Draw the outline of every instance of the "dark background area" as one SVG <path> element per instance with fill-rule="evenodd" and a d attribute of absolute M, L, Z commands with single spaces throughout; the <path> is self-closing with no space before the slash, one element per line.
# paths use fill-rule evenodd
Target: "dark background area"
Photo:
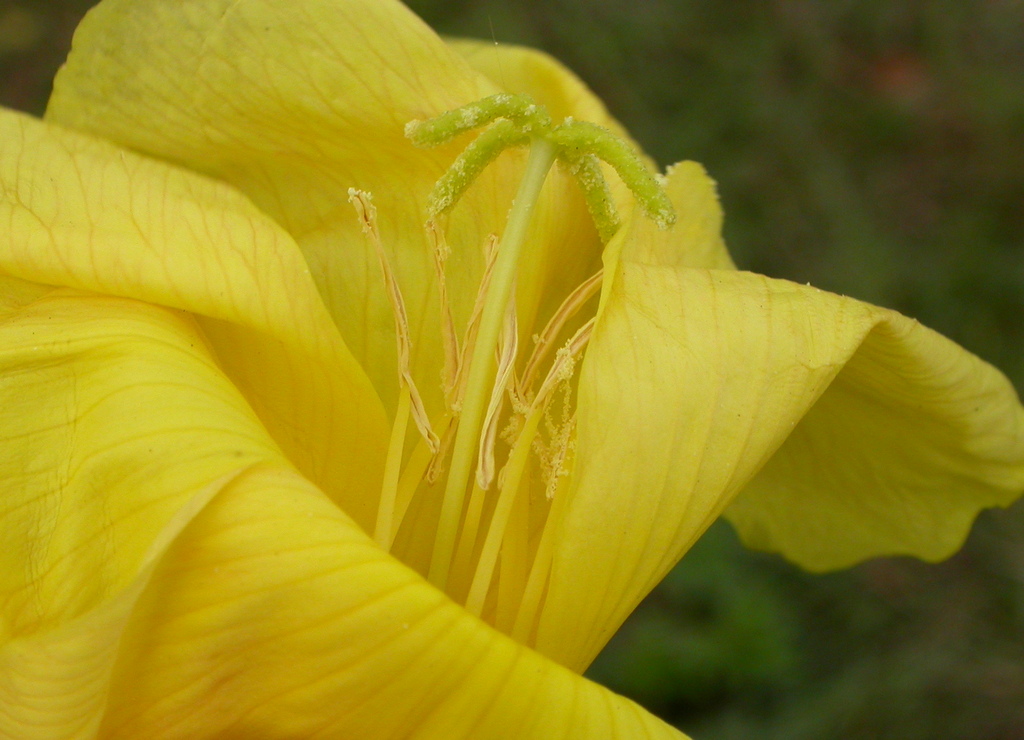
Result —
<path fill-rule="evenodd" d="M 1019 389 L 1024 388 L 1024 11 L 1023 0 L 934 0 L 930 2 L 751 0 L 416 0 L 410 6 L 442 33 L 521 43 L 546 49 L 577 71 L 662 166 L 686 158 L 702 162 L 718 182 L 726 214 L 725 237 L 740 267 L 802 282 L 898 309 L 940 331 L 1005 370 Z M 962 553 L 936 567 L 905 558 L 876 560 L 840 573 L 812 577 L 778 559 L 743 550 L 729 526 L 718 523 L 630 619 L 589 673 L 702 740 L 931 739 L 1024 740 L 1024 505 L 983 513 Z M 0 0 L 0 104 L 39 113 L 87 0 Z"/>

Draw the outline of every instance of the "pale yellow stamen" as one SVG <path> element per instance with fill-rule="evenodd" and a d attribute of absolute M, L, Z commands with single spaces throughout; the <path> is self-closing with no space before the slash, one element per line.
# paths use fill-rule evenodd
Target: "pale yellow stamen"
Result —
<path fill-rule="evenodd" d="M 372 196 L 366 192 L 349 187 L 348 196 L 360 219 L 363 231 L 375 250 L 385 282 L 387 295 L 392 309 L 395 325 L 400 383 L 409 390 L 411 413 L 420 432 L 434 453 L 438 450 L 439 440 L 431 428 L 430 422 L 411 374 L 410 361 L 410 339 L 407 315 L 400 289 L 381 241 L 376 219 L 376 208 L 372 203 Z"/>
<path fill-rule="evenodd" d="M 479 448 L 477 473 L 467 506 L 453 562 L 459 567 L 465 566 L 476 546 L 486 493 L 494 479 L 496 435 L 505 392 L 515 382 L 514 365 L 518 349 L 518 324 L 513 294 L 499 342 L 498 357 L 498 370 L 485 420 Z M 493 251 L 488 251 L 488 258 L 493 258 Z"/>
<path fill-rule="evenodd" d="M 564 347 L 558 350 L 551 367 L 540 387 L 533 402 L 533 407 L 546 405 L 546 400 L 557 387 L 571 378 L 577 360 L 591 337 L 597 317 L 592 317 L 577 331 Z"/>
<path fill-rule="evenodd" d="M 498 630 L 507 633 L 512 629 L 529 572 L 530 556 L 530 509 L 532 505 L 529 494 L 529 483 L 524 483 L 521 490 L 514 498 L 505 535 L 502 540 L 498 564 L 497 595 L 493 619 L 493 623 Z"/>
<path fill-rule="evenodd" d="M 534 382 L 536 375 L 558 336 L 568 320 L 572 318 L 587 301 L 597 293 L 603 281 L 603 270 L 600 270 L 578 286 L 562 303 L 546 324 L 542 332 L 536 337 L 534 348 L 524 368 L 517 392 L 522 399 L 527 397 Z"/>
<path fill-rule="evenodd" d="M 402 471 L 398 485 L 391 532 L 392 541 L 397 534 L 417 490 L 424 479 L 428 477 L 429 469 L 438 456 L 444 453 L 445 446 L 444 435 L 441 436 L 441 452 L 435 455 L 422 439 L 415 447 Z"/>
<path fill-rule="evenodd" d="M 402 456 L 410 412 L 411 395 L 408 387 L 403 384 L 400 389 L 398 407 L 390 438 L 374 531 L 374 538 L 382 548 L 389 551 L 393 541 L 395 505 L 398 495 Z"/>
<path fill-rule="evenodd" d="M 449 422 L 441 436 L 440 447 L 436 454 L 434 454 L 426 470 L 425 476 L 428 483 L 432 485 L 440 478 L 444 471 L 444 462 L 450 449 L 455 433 L 457 426 L 457 417 L 451 416 Z"/>
<path fill-rule="evenodd" d="M 469 360 L 474 350 L 481 317 L 485 306 L 492 276 L 498 253 L 498 236 L 490 234 L 484 246 L 485 264 L 484 274 L 478 287 L 473 308 L 465 331 L 456 369 L 455 386 L 452 401 L 452 409 L 456 414 L 460 411 L 468 376 L 467 368 Z"/>
<path fill-rule="evenodd" d="M 522 431 L 511 452 L 505 469 L 504 478 L 483 546 L 477 561 L 477 566 L 465 604 L 467 609 L 474 614 L 480 615 L 491 583 L 499 551 L 508 523 L 509 516 L 525 470 L 529 459 L 532 443 L 544 414 L 544 407 L 535 407 L 527 418 Z"/>
<path fill-rule="evenodd" d="M 460 579 L 459 583 L 452 583 L 452 592 L 455 598 L 464 597 L 474 570 L 473 559 L 476 555 L 481 521 L 487 494 L 480 486 L 475 480 L 470 494 L 453 561 L 453 574 L 457 574 Z"/>
<path fill-rule="evenodd" d="M 485 414 L 478 453 L 477 483 L 484 490 L 488 490 L 494 478 L 495 466 L 494 459 L 499 420 L 506 392 L 511 384 L 516 356 L 518 352 L 518 325 L 514 294 L 510 300 L 499 343 L 497 361 L 498 367 L 488 406 Z"/>
<path fill-rule="evenodd" d="M 374 533 L 375 540 L 385 549 L 390 549 L 395 529 L 394 519 L 407 426 L 410 414 L 430 449 L 436 452 L 439 442 L 433 431 L 412 377 L 410 367 L 410 342 L 407 316 L 401 292 L 382 245 L 376 220 L 376 209 L 369 193 L 350 188 L 348 192 L 349 200 L 355 208 L 363 229 L 377 256 L 394 318 L 397 347 L 400 391 L 386 459 Z"/>
<path fill-rule="evenodd" d="M 441 318 L 441 334 L 444 353 L 443 388 L 445 399 L 450 409 L 455 389 L 459 363 L 459 344 L 448 296 L 445 267 L 450 251 L 445 239 L 443 231 L 435 219 L 430 219 L 426 225 L 426 230 L 431 243 L 438 289 Z"/>
<path fill-rule="evenodd" d="M 555 489 L 554 496 L 548 491 L 548 497 L 552 502 L 520 601 L 519 609 L 510 633 L 517 641 L 526 645 L 531 638 L 546 589 L 551 565 L 554 541 L 569 499 L 560 490 L 569 479 L 568 475 L 557 475 L 550 481 Z M 567 382 L 579 355 L 591 337 L 596 317 L 586 322 L 557 354 L 555 360 L 534 400 L 530 417 L 540 414 L 545 407 L 545 400 L 556 387 Z M 571 419 L 562 427 L 567 433 L 563 450 L 569 451 L 569 438 L 574 431 L 574 423 Z"/>
<path fill-rule="evenodd" d="M 530 407 L 502 474 L 500 489 L 466 602 L 467 609 L 476 614 L 481 614 L 492 580 L 497 557 L 509 525 L 510 514 L 541 422 L 547 410 L 547 402 L 555 389 L 569 381 L 577 360 L 590 338 L 596 318 L 587 321 L 557 354 L 554 363 Z M 557 452 L 549 482 L 555 487 L 566 474 L 564 464 L 566 455 L 571 448 L 570 438 L 574 429 L 574 421 L 570 417 L 563 419 L 563 425 L 551 445 Z M 553 490 L 549 495 L 549 499 L 554 497 Z M 552 466 L 552 459 L 546 462 Z"/>
<path fill-rule="evenodd" d="M 545 597 L 553 557 L 554 543 L 559 533 L 559 527 L 568 507 L 569 499 L 567 492 L 559 490 L 555 496 L 548 514 L 521 597 L 518 611 L 510 635 L 521 644 L 528 644 L 532 641 L 538 615 Z M 558 483 L 564 487 L 567 483 L 568 478 L 561 478 Z"/>
<path fill-rule="evenodd" d="M 568 382 L 562 385 L 566 389 L 562 417 L 559 424 L 548 418 L 549 443 L 545 444 L 538 438 L 535 443 L 535 449 L 541 462 L 542 477 L 546 484 L 545 496 L 549 501 L 553 499 L 560 479 L 568 475 L 569 467 L 566 462 L 574 447 L 573 441 L 576 424 L 575 416 L 569 411 Z"/>

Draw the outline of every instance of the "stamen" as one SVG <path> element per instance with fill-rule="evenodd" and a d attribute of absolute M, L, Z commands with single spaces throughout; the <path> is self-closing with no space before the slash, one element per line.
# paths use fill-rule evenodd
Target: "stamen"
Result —
<path fill-rule="evenodd" d="M 533 440 L 536 435 L 544 411 L 543 407 L 535 407 L 525 421 L 524 427 L 510 453 L 504 474 L 504 478 L 481 552 L 477 562 L 477 566 L 465 604 L 467 609 L 472 613 L 480 616 L 493 577 L 494 569 L 511 510 L 528 462 Z"/>
<path fill-rule="evenodd" d="M 589 340 L 596 317 L 582 326 L 559 353 L 531 406 L 503 471 L 500 491 L 466 602 L 467 609 L 477 615 L 481 613 L 493 575 L 496 560 L 508 526 L 509 518 L 540 424 L 546 413 L 548 399 L 555 387 L 569 381 L 577 359 Z M 571 446 L 569 438 L 574 428 L 574 422 L 570 418 L 563 420 L 562 431 L 551 441 L 556 454 L 546 461 L 550 471 L 549 484 L 552 489 L 548 494 L 549 500 L 554 496 L 554 488 L 565 475 L 563 468 L 565 457 Z"/>
<path fill-rule="evenodd" d="M 536 625 L 536 619 L 545 598 L 553 556 L 554 542 L 559 533 L 561 522 L 567 509 L 570 497 L 562 491 L 557 491 L 548 514 L 521 597 L 518 611 L 510 635 L 521 644 L 530 644 Z M 561 478 L 560 485 L 566 485 L 567 478 Z"/>
<path fill-rule="evenodd" d="M 453 440 L 457 426 L 457 417 L 451 416 L 449 422 L 441 436 L 440 446 L 438 451 L 433 455 L 426 470 L 425 477 L 429 485 L 433 485 L 442 476 L 444 469 L 444 462 L 450 449 Z"/>
<path fill-rule="evenodd" d="M 401 474 L 397 489 L 396 501 L 394 511 L 391 535 L 392 539 L 396 536 L 418 488 L 423 480 L 428 477 L 429 467 L 445 449 L 444 435 L 442 435 L 441 447 L 442 452 L 436 454 L 432 453 L 424 440 L 420 440 L 411 453 Z"/>
<path fill-rule="evenodd" d="M 461 577 L 462 582 L 458 584 L 452 583 L 455 598 L 464 597 L 469 587 L 469 581 L 474 571 L 473 559 L 476 553 L 479 536 L 480 525 L 483 514 L 486 493 L 475 481 L 469 498 L 457 545 L 453 559 L 453 573 Z"/>
<path fill-rule="evenodd" d="M 373 537 L 384 550 L 390 550 L 394 529 L 393 523 L 396 500 L 398 496 L 399 480 L 403 450 L 410 411 L 411 395 L 408 386 L 402 385 L 400 389 L 398 406 L 390 438 Z"/>
<path fill-rule="evenodd" d="M 385 549 L 390 549 L 395 531 L 394 516 L 400 481 L 401 465 L 408 422 L 411 413 L 428 447 L 436 453 L 439 441 L 433 431 L 412 377 L 409 363 L 410 345 L 407 315 L 400 290 L 381 242 L 376 222 L 376 209 L 369 193 L 350 188 L 347 194 L 361 221 L 363 231 L 371 242 L 379 261 L 395 323 L 399 371 L 399 397 L 388 448 L 373 538 Z"/>
<path fill-rule="evenodd" d="M 408 389 L 412 414 L 419 431 L 433 452 L 437 451 L 439 443 L 437 436 L 431 429 L 429 420 L 412 376 L 410 366 L 410 341 L 407 316 L 401 292 L 382 245 L 376 221 L 376 209 L 372 202 L 372 196 L 367 192 L 349 188 L 348 193 L 350 202 L 356 210 L 364 231 L 376 252 L 385 282 L 387 295 L 393 311 L 396 334 L 400 384 Z"/>
<path fill-rule="evenodd" d="M 550 134 L 552 142 L 559 148 L 560 153 L 568 158 L 570 165 L 584 154 L 592 154 L 605 161 L 614 168 L 625 185 L 631 190 L 646 214 L 663 230 L 675 223 L 675 214 L 671 203 L 659 180 L 649 170 L 631 146 L 608 130 L 590 122 L 567 119 Z"/>
<path fill-rule="evenodd" d="M 524 368 L 518 391 L 519 396 L 524 399 L 529 392 L 541 364 L 545 360 L 557 337 L 568 320 L 573 317 L 584 304 L 598 292 L 603 280 L 603 268 L 580 284 L 562 303 L 549 320 L 536 340 L 534 348 Z"/>
<path fill-rule="evenodd" d="M 443 378 L 442 379 L 444 396 L 449 409 L 452 405 L 452 400 L 456 385 L 456 379 L 459 363 L 459 343 L 453 320 L 447 289 L 445 266 L 450 250 L 445 240 L 443 232 L 436 221 L 432 219 L 426 223 L 427 234 L 431 241 L 438 287 L 441 321 L 441 331 L 444 356 Z"/>
<path fill-rule="evenodd" d="M 556 424 L 548 418 L 550 442 L 544 446 L 539 438 L 535 444 L 535 448 L 541 461 L 542 477 L 546 484 L 545 495 L 548 501 L 553 499 L 560 479 L 569 474 L 569 468 L 565 463 L 574 447 L 573 436 L 575 432 L 576 422 L 575 416 L 569 413 L 568 387 L 566 383 L 566 396 L 561 422 Z"/>
<path fill-rule="evenodd" d="M 510 300 L 498 347 L 498 367 L 487 410 L 485 414 L 478 453 L 477 482 L 481 489 L 488 490 L 494 478 L 494 459 L 495 445 L 498 429 L 498 423 L 506 392 L 512 380 L 512 374 L 518 349 L 518 324 L 515 306 L 515 298 L 514 293 Z"/>
<path fill-rule="evenodd" d="M 592 317 L 577 331 L 564 347 L 558 350 L 549 372 L 542 383 L 533 402 L 533 406 L 537 407 L 546 405 L 546 401 L 553 391 L 562 383 L 570 379 L 574 371 L 576 362 L 590 338 L 596 321 L 596 317 Z"/>
<path fill-rule="evenodd" d="M 494 614 L 492 623 L 500 631 L 508 633 L 513 626 L 529 572 L 530 559 L 530 510 L 531 504 L 528 483 L 514 498 L 504 536 L 502 540 L 497 568 L 498 574 Z"/>
<path fill-rule="evenodd" d="M 406 124 L 405 134 L 416 146 L 427 148 L 446 143 L 460 134 L 490 123 L 499 118 L 509 119 L 524 133 L 550 128 L 551 121 L 545 109 L 535 103 L 528 95 L 499 93 L 444 113 L 427 121 L 413 120 Z"/>
<path fill-rule="evenodd" d="M 456 414 L 460 412 L 468 374 L 466 370 L 475 347 L 480 321 L 487 298 L 492 275 L 498 253 L 498 239 L 496 235 L 490 234 L 484 247 L 485 259 L 485 267 L 464 336 L 455 376 L 455 391 L 453 395 L 452 408 Z"/>

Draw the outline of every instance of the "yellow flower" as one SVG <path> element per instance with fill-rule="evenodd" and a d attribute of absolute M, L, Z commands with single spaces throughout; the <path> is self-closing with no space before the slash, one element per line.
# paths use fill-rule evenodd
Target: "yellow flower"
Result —
<path fill-rule="evenodd" d="M 575 78 L 538 52 L 442 41 L 404 8 L 386 0 L 106 0 L 83 21 L 43 123 L 5 110 L 0 121 L 0 736 L 15 738 L 396 738 L 680 737 L 676 731 L 579 675 L 626 616 L 715 518 L 725 513 L 749 543 L 821 571 L 892 552 L 941 559 L 958 548 L 979 508 L 1010 503 L 1024 487 L 1024 410 L 1000 373 L 912 320 L 857 301 L 735 270 L 719 237 L 721 218 L 713 186 L 696 164 L 672 168 L 665 185 L 679 220 L 666 232 L 635 212 L 621 183 L 611 189 L 624 224 L 605 247 L 570 171 L 553 170 L 537 200 L 517 274 L 515 309 L 519 352 L 515 406 L 500 415 L 509 442 L 485 443 L 477 485 L 463 486 L 454 531 L 444 524 L 446 457 L 430 466 L 430 443 L 416 430 L 400 434 L 405 409 L 443 445 L 461 401 L 453 379 L 457 340 L 464 346 L 483 276 L 488 235 L 502 233 L 527 156 L 514 150 L 495 160 L 435 227 L 425 230 L 430 190 L 472 136 L 424 151 L 409 144 L 403 127 L 505 90 L 533 95 L 558 122 L 568 115 L 623 133 Z M 572 316 L 526 384 L 530 338 L 564 307 Z M 564 301 L 596 274 L 604 264 L 599 299 Z M 401 291 L 408 346 L 397 351 L 394 298 Z M 529 411 L 547 374 L 556 390 L 539 416 Z M 539 454 L 517 448 L 517 434 L 536 423 Z M 482 553 L 499 517 L 502 526 L 490 564 Z M 554 350 L 597 315 L 571 352 Z M 502 517 L 495 514 L 502 487 L 515 490 Z M 378 264 L 377 247 L 394 281 L 389 295 Z M 405 452 L 387 454 L 392 435 Z"/>

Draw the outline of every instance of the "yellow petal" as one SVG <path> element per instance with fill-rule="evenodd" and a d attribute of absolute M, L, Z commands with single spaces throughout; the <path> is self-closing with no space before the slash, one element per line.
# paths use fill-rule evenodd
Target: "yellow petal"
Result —
<path fill-rule="evenodd" d="M 677 738 L 681 736 L 637 707 L 502 636 L 468 614 L 380 549 L 320 491 L 291 468 L 207 350 L 203 336 L 191 316 L 130 300 L 56 289 L 8 311 L 0 325 L 0 540 L 0 630 L 0 734 L 6 738 L 292 738 L 313 736 L 367 738 Z"/>
<path fill-rule="evenodd" d="M 810 288 L 742 272 L 645 265 L 623 260 L 605 300 L 580 378 L 577 460 L 537 636 L 537 649 L 573 668 L 585 667 L 632 609 L 767 462 L 759 481 L 743 495 L 733 518 L 755 545 L 782 549 L 805 565 L 827 567 L 875 555 L 897 552 L 936 557 L 959 545 L 979 508 L 1010 503 L 1024 488 L 1024 412 L 1005 377 L 945 339 L 898 314 Z M 790 436 L 808 413 L 809 429 Z M 771 458 L 784 442 L 794 448 Z"/>
<path fill-rule="evenodd" d="M 0 734 L 4 737 L 69 737 L 96 725 L 103 710 L 106 685 L 117 650 L 116 638 L 156 556 L 216 489 L 215 482 L 259 461 L 281 458 L 247 406 L 217 367 L 189 316 L 133 301 L 54 289 L 6 313 L 0 325 L 0 501 L 0 594 Z"/>
<path fill-rule="evenodd" d="M 8 228 L 0 238 L 0 271 L 21 279 L 134 298 L 196 313 L 222 365 L 295 464 L 339 501 L 359 522 L 371 527 L 377 503 L 364 492 L 376 490 L 387 437 L 384 416 L 367 379 L 342 342 L 321 301 L 302 255 L 291 238 L 240 194 L 218 182 L 136 155 L 104 142 L 8 111 L 0 111 L 0 219 Z"/>
<path fill-rule="evenodd" d="M 0 320 L 25 305 L 35 300 L 53 289 L 52 287 L 0 274 Z"/>
<path fill-rule="evenodd" d="M 639 708 L 517 644 L 472 617 L 382 551 L 300 478 L 281 470 L 252 472 L 218 496 L 176 543 L 142 599 L 125 636 L 111 694 L 113 705 L 102 729 L 108 738 L 158 737 L 168 733 L 187 738 L 220 737 L 465 738 L 680 737 Z"/>
<path fill-rule="evenodd" d="M 389 0 L 295 0 L 211 0 L 187 5 L 153 0 L 107 0 L 88 15 L 76 33 L 74 49 L 57 79 L 47 118 L 218 177 L 236 186 L 295 237 L 305 255 L 318 288 L 345 341 L 368 374 L 388 410 L 395 408 L 398 387 L 393 322 L 376 260 L 346 199 L 350 186 L 374 194 L 382 240 L 403 291 L 411 323 L 413 374 L 428 409 L 435 416 L 443 406 L 439 377 L 443 363 L 440 318 L 431 250 L 424 228 L 426 199 L 434 183 L 470 140 L 469 136 L 434 150 L 415 149 L 403 136 L 407 120 L 428 118 L 497 91 L 405 7 Z M 466 325 L 483 267 L 482 247 L 489 232 L 501 233 L 525 158 L 519 151 L 503 155 L 468 192 L 449 218 L 449 290 L 458 327 Z M 596 266 L 601 249 L 582 202 L 570 180 L 555 172 L 535 230 L 537 255 L 563 254 L 564 271 L 542 256 L 529 263 L 521 274 L 519 315 L 525 326 L 531 325 L 547 281 L 581 282 Z"/>
<path fill-rule="evenodd" d="M 1024 415 L 1012 386 L 998 371 L 941 336 L 898 314 L 877 309 L 872 317 L 848 331 L 852 355 L 830 387 L 801 420 L 786 441 L 725 512 L 749 547 L 779 552 L 811 572 L 841 568 L 874 556 L 910 555 L 935 562 L 953 555 L 962 545 L 980 508 L 1012 504 L 1024 489 Z"/>

